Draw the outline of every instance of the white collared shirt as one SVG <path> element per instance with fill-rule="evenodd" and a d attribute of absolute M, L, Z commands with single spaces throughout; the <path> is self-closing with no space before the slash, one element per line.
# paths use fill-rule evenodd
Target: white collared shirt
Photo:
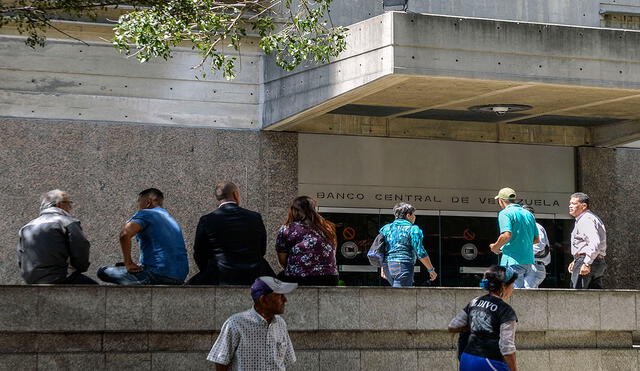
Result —
<path fill-rule="evenodd" d="M 217 207 L 220 207 L 227 204 L 233 204 L 237 205 L 238 204 L 234 201 L 227 201 L 225 202 L 224 202 L 218 205 L 220 206 Z"/>
<path fill-rule="evenodd" d="M 545 246 L 550 246 L 548 238 L 546 231 L 542 225 L 536 222 L 536 224 L 539 234 L 539 243 L 533 245 L 534 255 L 539 252 L 545 251 Z M 550 252 L 543 258 L 535 258 L 535 260 L 541 262 L 545 265 L 549 264 L 551 260 L 551 254 Z"/>
<path fill-rule="evenodd" d="M 599 255 L 606 256 L 606 229 L 599 217 L 589 210 L 587 210 L 577 217 L 574 228 L 571 234 L 571 252 L 574 257 L 579 254 L 585 254 L 584 263 L 591 264 Z"/>
<path fill-rule="evenodd" d="M 269 324 L 254 308 L 233 315 L 226 320 L 217 339 L 208 355 L 207 360 L 220 364 L 229 365 L 230 370 L 252 370 L 277 371 L 286 369 L 284 365 L 294 363 L 296 359 L 294 350 L 286 328 L 286 324 L 283 318 L 276 315 Z"/>

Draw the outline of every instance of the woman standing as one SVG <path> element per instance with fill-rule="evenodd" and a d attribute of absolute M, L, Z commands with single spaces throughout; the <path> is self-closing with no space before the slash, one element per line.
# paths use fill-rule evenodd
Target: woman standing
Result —
<path fill-rule="evenodd" d="M 385 237 L 387 247 L 382 272 L 382 276 L 394 287 L 409 287 L 413 286 L 414 278 L 414 266 L 417 257 L 426 268 L 430 277 L 430 281 L 434 281 L 437 275 L 428 255 L 423 246 L 423 233 L 418 226 L 413 225 L 415 222 L 415 208 L 409 204 L 405 203 L 399 203 L 394 206 L 394 210 L 395 221 L 384 226 L 380 229 L 380 233 Z"/>
<path fill-rule="evenodd" d="M 279 262 L 284 268 L 282 279 L 289 282 L 296 282 L 301 285 L 334 286 L 338 283 L 338 273 L 336 261 L 336 233 L 334 224 L 324 219 L 317 211 L 317 202 L 309 196 L 300 196 L 295 199 L 290 207 L 286 223 L 280 227 L 276 241 L 276 249 Z"/>
<path fill-rule="evenodd" d="M 516 357 L 515 336 L 517 317 L 511 306 L 505 302 L 511 295 L 513 291 L 513 284 L 518 275 L 508 268 L 493 265 L 486 271 L 480 285 L 488 294 L 474 299 L 450 322 L 448 330 L 452 332 L 470 332 L 468 341 L 460 358 L 460 370 L 489 371 L 517 371 Z"/>

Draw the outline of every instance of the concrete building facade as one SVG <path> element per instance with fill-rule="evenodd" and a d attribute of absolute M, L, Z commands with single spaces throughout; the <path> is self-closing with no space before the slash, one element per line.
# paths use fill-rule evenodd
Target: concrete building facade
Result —
<path fill-rule="evenodd" d="M 78 205 L 76 211 L 92 243 L 92 270 L 121 259 L 116 235 L 123 222 L 134 212 L 134 199 L 138 191 L 153 186 L 165 191 L 167 207 L 182 225 L 188 247 L 192 244 L 197 218 L 215 208 L 212 187 L 218 180 L 231 180 L 240 184 L 246 207 L 262 212 L 270 235 L 269 261 L 276 267 L 273 237 L 292 199 L 302 192 L 318 198 L 324 214 L 338 224 L 340 263 L 348 284 L 380 284 L 362 262 L 362 250 L 379 226 L 389 218 L 389 208 L 400 199 L 416 204 L 428 246 L 445 286 L 475 285 L 478 272 L 491 263 L 486 246 L 497 235 L 495 217 L 498 206 L 488 201 L 499 187 L 512 186 L 535 207 L 553 237 L 555 265 L 550 268 L 549 286 L 566 286 L 568 237 L 572 224 L 566 209 L 569 194 L 579 190 L 591 194 L 594 209 L 603 219 L 608 229 L 609 288 L 640 288 L 637 276 L 636 225 L 640 218 L 635 212 L 639 152 L 635 148 L 640 137 L 640 36 L 635 23 L 640 3 L 513 1 L 409 1 L 409 12 L 386 12 L 378 1 L 335 1 L 331 12 L 334 23 L 349 26 L 348 49 L 328 65 L 304 65 L 292 72 L 283 72 L 248 39 L 242 50 L 237 80 L 227 81 L 217 74 L 197 81 L 191 68 L 199 59 L 190 49 L 178 49 L 172 60 L 139 64 L 118 54 L 107 42 L 111 29 L 107 23 L 61 22 L 61 27 L 88 42 L 89 47 L 53 32 L 46 47 L 35 51 L 25 46 L 22 37 L 9 27 L 0 28 L 0 193 L 6 201 L 0 226 L 0 282 L 8 284 L 21 284 L 14 258 L 18 228 L 37 215 L 38 195 L 54 187 L 68 190 Z M 524 109 L 493 112 L 489 106 Z"/>

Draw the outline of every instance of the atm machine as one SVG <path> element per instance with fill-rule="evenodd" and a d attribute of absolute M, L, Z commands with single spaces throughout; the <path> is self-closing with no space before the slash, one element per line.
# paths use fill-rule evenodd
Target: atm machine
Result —
<path fill-rule="evenodd" d="M 484 271 L 488 266 L 498 263 L 498 256 L 490 251 L 489 244 L 495 242 L 498 235 L 497 212 L 470 212 L 454 211 L 416 210 L 416 223 L 424 233 L 424 245 L 438 273 L 438 279 L 433 283 L 429 281 L 426 269 L 417 261 L 415 268 L 415 286 L 476 287 Z M 338 243 L 336 254 L 340 278 L 347 286 L 388 286 L 388 282 L 380 277 L 378 268 L 370 265 L 366 254 L 381 227 L 395 219 L 390 209 L 337 208 L 325 207 L 319 210 L 325 218 L 335 223 Z M 571 260 L 569 244 L 569 236 L 572 226 L 572 220 L 557 219 L 554 214 L 537 214 L 538 222 L 545 227 L 550 240 L 552 259 L 551 264 L 547 266 L 547 278 L 541 287 L 568 287 L 569 276 L 565 269 Z"/>

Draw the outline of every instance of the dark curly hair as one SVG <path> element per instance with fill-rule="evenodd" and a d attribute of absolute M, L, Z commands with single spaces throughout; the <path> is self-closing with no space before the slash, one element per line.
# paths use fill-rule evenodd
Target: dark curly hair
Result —
<path fill-rule="evenodd" d="M 499 294 L 503 289 L 511 284 L 518 278 L 518 274 L 508 267 L 507 267 L 493 265 L 485 271 L 483 278 L 480 283 L 480 285 L 483 289 L 487 290 L 492 293 Z"/>

